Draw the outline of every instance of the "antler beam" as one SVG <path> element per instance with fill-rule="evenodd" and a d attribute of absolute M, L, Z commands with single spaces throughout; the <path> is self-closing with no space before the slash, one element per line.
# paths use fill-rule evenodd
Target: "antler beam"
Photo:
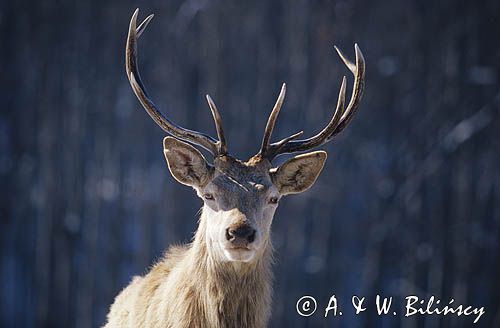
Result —
<path fill-rule="evenodd" d="M 286 88 L 284 83 L 277 101 L 269 117 L 265 130 L 261 148 L 259 152 L 260 157 L 268 159 L 270 161 L 275 157 L 281 154 L 300 152 L 312 149 L 320 146 L 330 141 L 348 125 L 356 112 L 364 90 L 365 70 L 365 63 L 363 55 L 357 44 L 355 44 L 356 63 L 351 63 L 335 45 L 335 49 L 344 63 L 354 75 L 354 84 L 350 101 L 344 110 L 346 86 L 346 76 L 343 77 L 340 89 L 336 108 L 332 118 L 326 127 L 314 136 L 303 140 L 294 140 L 303 133 L 300 132 L 275 143 L 269 144 L 272 132 L 279 112 L 284 99 Z"/>
<path fill-rule="evenodd" d="M 186 129 L 176 124 L 161 113 L 149 96 L 140 77 L 137 61 L 137 40 L 142 34 L 154 15 L 148 16 L 137 28 L 137 23 L 138 9 L 135 10 L 130 22 L 126 47 L 126 70 L 128 78 L 134 92 L 146 111 L 157 124 L 166 132 L 178 138 L 198 145 L 204 148 L 210 152 L 215 156 L 222 155 L 227 152 L 227 148 L 222 127 L 220 115 L 215 105 L 208 95 L 207 98 L 215 123 L 219 141 L 203 133 Z"/>

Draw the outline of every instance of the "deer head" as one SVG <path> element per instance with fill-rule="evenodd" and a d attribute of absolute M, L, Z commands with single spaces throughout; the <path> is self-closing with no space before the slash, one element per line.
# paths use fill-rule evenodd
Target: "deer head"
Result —
<path fill-rule="evenodd" d="M 327 155 L 325 151 L 315 151 L 295 156 L 276 168 L 272 166 L 273 159 L 282 154 L 302 152 L 318 147 L 330 141 L 348 125 L 357 110 L 364 88 L 365 62 L 359 47 L 355 45 L 356 62 L 352 63 L 335 47 L 340 57 L 354 76 L 354 84 L 350 101 L 345 108 L 346 77 L 343 78 L 335 111 L 328 125 L 314 136 L 299 141 L 302 131 L 271 144 L 271 137 L 276 120 L 284 100 L 286 88 L 284 84 L 268 119 L 260 149 L 257 154 L 245 161 L 234 158 L 228 152 L 219 111 L 210 96 L 206 96 L 215 123 L 218 139 L 202 133 L 186 129 L 176 124 L 161 113 L 148 95 L 140 76 L 137 63 L 137 40 L 153 17 L 149 16 L 137 27 L 137 9 L 131 18 L 126 47 L 126 72 L 133 90 L 146 111 L 161 128 L 174 137 L 166 137 L 163 141 L 164 154 L 171 174 L 178 182 L 193 187 L 204 203 L 203 212 L 209 220 L 204 226 L 205 239 L 214 258 L 223 261 L 234 261 L 249 262 L 258 257 L 269 243 L 271 222 L 281 197 L 285 195 L 303 192 L 312 186 L 323 168 Z M 203 147 L 213 155 L 213 160 L 210 164 L 201 153 L 192 144 Z"/>

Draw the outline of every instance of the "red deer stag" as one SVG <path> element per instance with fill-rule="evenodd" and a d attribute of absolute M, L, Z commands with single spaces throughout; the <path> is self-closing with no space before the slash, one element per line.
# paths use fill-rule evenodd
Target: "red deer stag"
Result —
<path fill-rule="evenodd" d="M 220 116 L 216 106 L 210 97 L 206 96 L 215 123 L 218 139 L 202 133 L 186 129 L 176 124 L 161 113 L 150 98 L 140 77 L 137 61 L 137 41 L 154 15 L 148 16 L 137 28 L 136 24 L 138 9 L 131 18 L 126 46 L 126 72 L 133 90 L 146 111 L 157 124 L 172 137 L 164 137 L 163 150 L 171 174 L 180 183 L 193 187 L 204 203 L 199 220 L 199 225 L 193 241 L 188 245 L 170 248 L 162 259 L 143 277 L 134 277 L 132 281 L 116 298 L 109 312 L 106 327 L 265 327 L 270 316 L 272 288 L 271 284 L 272 244 L 270 229 L 275 211 L 282 196 L 302 192 L 312 186 L 323 167 L 327 154 L 323 151 L 315 151 L 293 157 L 277 168 L 272 167 L 272 160 L 280 154 L 302 152 L 318 147 L 330 141 L 348 125 L 357 110 L 364 88 L 365 62 L 360 49 L 355 45 L 356 62 L 352 63 L 336 48 L 340 57 L 355 77 L 351 100 L 345 108 L 346 77 L 342 82 L 335 111 L 330 121 L 324 129 L 309 139 L 297 140 L 302 131 L 271 144 L 271 137 L 276 120 L 284 99 L 286 89 L 284 84 L 267 122 L 259 152 L 245 162 L 235 158 L 228 153 Z M 213 155 L 213 162 L 209 163 L 200 152 L 190 144 L 203 147 Z"/>

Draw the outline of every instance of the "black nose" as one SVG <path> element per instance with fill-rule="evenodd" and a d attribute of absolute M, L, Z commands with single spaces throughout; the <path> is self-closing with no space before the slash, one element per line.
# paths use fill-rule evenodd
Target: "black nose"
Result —
<path fill-rule="evenodd" d="M 234 242 L 238 240 L 238 239 L 243 240 L 249 243 L 251 243 L 255 240 L 255 236 L 256 230 L 249 226 L 250 225 L 242 224 L 244 225 L 239 225 L 235 227 L 229 227 L 226 231 L 226 239 L 229 241 Z"/>

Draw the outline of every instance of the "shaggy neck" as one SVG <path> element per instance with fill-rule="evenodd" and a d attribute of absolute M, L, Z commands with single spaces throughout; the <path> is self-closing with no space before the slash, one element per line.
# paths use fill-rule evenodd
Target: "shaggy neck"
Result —
<path fill-rule="evenodd" d="M 201 302 L 207 316 L 211 317 L 211 322 L 218 322 L 220 327 L 232 327 L 236 326 L 253 327 L 260 327 L 265 325 L 269 316 L 269 311 L 271 296 L 271 285 L 272 275 L 271 271 L 272 257 L 272 247 L 269 241 L 264 244 L 261 251 L 257 254 L 255 259 L 248 263 L 222 261 L 211 248 L 213 247 L 207 239 L 205 234 L 208 218 L 202 213 L 200 218 L 199 227 L 191 247 L 190 266 L 194 270 L 188 274 L 197 278 Z"/>

